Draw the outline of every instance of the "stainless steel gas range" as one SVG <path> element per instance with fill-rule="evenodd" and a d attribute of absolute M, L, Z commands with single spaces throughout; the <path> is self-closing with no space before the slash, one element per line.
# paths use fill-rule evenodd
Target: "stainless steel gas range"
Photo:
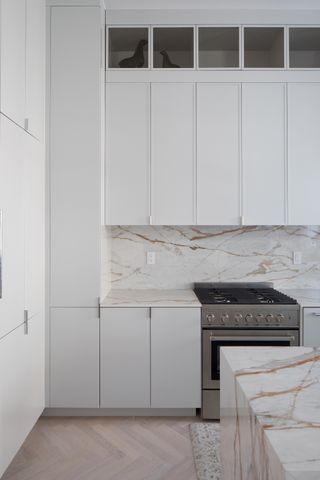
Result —
<path fill-rule="evenodd" d="M 202 325 L 202 417 L 208 419 L 218 419 L 220 415 L 220 347 L 227 346 L 290 346 L 299 345 L 300 315 L 300 307 L 295 300 L 274 289 L 272 283 L 195 283 L 194 291 L 202 305 L 201 321 Z"/>

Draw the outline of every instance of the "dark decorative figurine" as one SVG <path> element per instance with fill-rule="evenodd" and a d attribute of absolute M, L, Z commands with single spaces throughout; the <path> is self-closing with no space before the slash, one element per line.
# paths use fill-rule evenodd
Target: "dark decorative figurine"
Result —
<path fill-rule="evenodd" d="M 145 39 L 141 39 L 138 43 L 133 56 L 124 59 L 119 62 L 120 69 L 121 68 L 142 68 L 144 65 L 144 50 L 143 52 L 144 46 L 149 42 Z"/>
<path fill-rule="evenodd" d="M 161 50 L 160 53 L 163 57 L 163 61 L 162 68 L 180 68 L 180 66 L 171 62 L 170 58 L 166 50 Z"/>

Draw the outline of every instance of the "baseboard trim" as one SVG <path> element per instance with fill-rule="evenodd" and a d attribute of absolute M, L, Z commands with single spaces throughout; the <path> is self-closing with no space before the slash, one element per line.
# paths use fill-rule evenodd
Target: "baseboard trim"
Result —
<path fill-rule="evenodd" d="M 42 416 L 80 416 L 168 416 L 166 417 L 173 416 L 196 416 L 196 409 L 190 409 L 186 408 L 182 409 L 150 408 L 135 408 L 131 409 L 121 408 L 46 408 L 43 413 Z"/>

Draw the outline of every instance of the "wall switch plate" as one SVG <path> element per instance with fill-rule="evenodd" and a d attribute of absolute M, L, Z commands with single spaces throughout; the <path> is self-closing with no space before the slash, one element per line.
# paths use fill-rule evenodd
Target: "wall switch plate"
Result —
<path fill-rule="evenodd" d="M 156 256 L 155 252 L 147 252 L 147 264 L 150 265 L 154 265 L 156 262 Z"/>
<path fill-rule="evenodd" d="M 293 254 L 293 264 L 298 265 L 300 265 L 302 262 L 302 253 L 298 251 L 294 251 Z"/>

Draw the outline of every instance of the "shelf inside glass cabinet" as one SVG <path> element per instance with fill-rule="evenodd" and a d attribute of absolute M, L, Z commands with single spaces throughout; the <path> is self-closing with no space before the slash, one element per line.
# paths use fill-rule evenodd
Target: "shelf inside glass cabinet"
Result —
<path fill-rule="evenodd" d="M 149 64 L 148 59 L 148 53 L 149 31 L 148 27 L 109 27 L 108 32 L 108 68 L 148 68 Z"/>
<path fill-rule="evenodd" d="M 154 27 L 153 32 L 153 68 L 194 68 L 194 27 Z"/>
<path fill-rule="evenodd" d="M 320 68 L 320 27 L 293 27 L 289 29 L 289 64 L 290 68 Z"/>
<path fill-rule="evenodd" d="M 199 68 L 239 68 L 239 27 L 199 27 L 198 33 L 199 55 Z"/>
<path fill-rule="evenodd" d="M 244 68 L 284 68 L 284 27 L 244 27 Z"/>

